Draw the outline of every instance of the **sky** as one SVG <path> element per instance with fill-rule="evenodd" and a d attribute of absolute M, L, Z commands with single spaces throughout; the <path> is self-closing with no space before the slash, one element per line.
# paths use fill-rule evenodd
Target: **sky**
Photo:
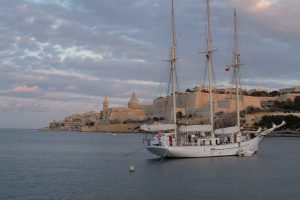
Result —
<path fill-rule="evenodd" d="M 136 92 L 142 104 L 150 104 L 155 97 L 166 95 L 168 78 L 168 63 L 164 60 L 168 59 L 170 43 L 171 0 L 1 0 L 0 5 L 0 128 L 38 128 L 47 126 L 53 119 L 60 120 L 70 114 L 101 110 L 104 97 L 108 96 L 111 106 L 126 106 L 132 92 Z M 232 78 L 230 73 L 225 72 L 225 67 L 232 64 L 233 32 L 233 9 L 236 8 L 238 16 L 239 48 L 241 56 L 241 81 L 244 88 L 261 88 L 272 90 L 300 85 L 299 57 L 300 47 L 300 15 L 298 11 L 300 1 L 289 0 L 211 0 L 214 56 L 213 56 L 215 83 L 219 88 L 229 86 Z M 178 64 L 177 71 L 179 91 L 194 87 L 205 82 L 205 60 L 202 52 L 205 51 L 206 31 L 205 0 L 175 0 L 175 11 Z"/>

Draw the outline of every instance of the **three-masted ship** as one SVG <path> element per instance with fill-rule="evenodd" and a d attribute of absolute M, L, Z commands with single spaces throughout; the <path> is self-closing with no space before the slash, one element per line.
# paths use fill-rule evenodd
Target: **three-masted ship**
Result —
<path fill-rule="evenodd" d="M 238 50 L 237 31 L 237 16 L 235 8 L 234 11 L 234 63 L 232 66 L 234 69 L 234 77 L 236 100 L 236 125 L 232 127 L 221 128 L 217 129 L 214 126 L 214 109 L 213 88 L 212 84 L 213 80 L 213 64 L 212 60 L 213 54 L 211 34 L 211 26 L 210 1 L 208 0 L 206 9 L 207 13 L 207 44 L 205 53 L 207 68 L 208 82 L 210 123 L 202 125 L 177 125 L 176 110 L 176 46 L 175 29 L 174 6 L 173 0 L 172 1 L 172 42 L 169 61 L 172 81 L 172 122 L 168 124 L 162 124 L 142 125 L 140 129 L 150 132 L 155 133 L 155 135 L 152 139 L 148 141 L 146 149 L 158 156 L 163 157 L 186 158 L 191 157 L 196 158 L 205 157 L 228 156 L 250 156 L 257 152 L 259 144 L 263 140 L 264 136 L 276 129 L 284 125 L 284 121 L 278 125 L 273 124 L 272 128 L 262 131 L 261 127 L 255 131 L 245 131 L 241 130 L 240 117 L 240 105 L 239 101 L 240 97 L 239 82 L 240 55 Z M 198 136 L 191 138 L 192 133 L 199 133 Z"/>

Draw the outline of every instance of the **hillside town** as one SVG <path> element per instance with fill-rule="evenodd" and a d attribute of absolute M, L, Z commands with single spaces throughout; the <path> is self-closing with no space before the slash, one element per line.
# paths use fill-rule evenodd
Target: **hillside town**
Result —
<path fill-rule="evenodd" d="M 172 113 L 172 102 L 171 95 L 154 99 L 152 105 L 142 105 L 136 93 L 133 93 L 126 107 L 110 107 L 109 97 L 105 97 L 102 103 L 102 107 L 100 111 L 94 111 L 67 116 L 61 121 L 54 121 L 50 123 L 48 127 L 41 129 L 44 130 L 80 131 L 93 132 L 140 132 L 139 127 L 141 124 L 164 123 L 170 121 Z M 241 91 L 240 104 L 242 108 L 240 114 L 243 127 L 248 128 L 255 127 L 262 124 L 260 122 L 264 116 L 283 116 L 292 115 L 296 117 L 300 117 L 300 86 L 297 87 L 287 88 L 269 92 L 265 90 L 254 89 Z M 192 89 L 188 89 L 184 92 L 180 92 L 176 93 L 176 113 L 178 117 L 178 124 L 203 124 L 208 123 L 209 107 L 209 100 L 207 88 L 200 86 Z M 224 127 L 230 125 L 234 125 L 236 119 L 234 113 L 236 108 L 235 103 L 235 90 L 230 88 L 225 89 L 214 89 L 214 103 L 215 123 L 216 127 Z"/>

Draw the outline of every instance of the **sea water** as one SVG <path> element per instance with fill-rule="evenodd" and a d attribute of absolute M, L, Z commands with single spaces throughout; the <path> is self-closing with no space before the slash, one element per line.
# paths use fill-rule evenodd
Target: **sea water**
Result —
<path fill-rule="evenodd" d="M 213 199 L 217 200 L 234 199 L 248 200 L 253 199 L 275 200 L 288 199 L 300 200 L 300 138 L 266 138 L 262 143 L 258 153 L 251 157 L 227 157 L 195 159 L 161 159 L 154 156 L 145 150 L 143 142 L 144 134 L 121 134 L 62 132 L 42 132 L 35 130 L 20 130 L 0 129 L 0 200 L 20 200 L 53 199 L 88 200 L 127 200 L 156 199 L 160 200 L 169 199 L 173 200 L 194 199 Z M 137 170 L 133 173 L 129 173 L 129 165 L 134 165 Z"/>

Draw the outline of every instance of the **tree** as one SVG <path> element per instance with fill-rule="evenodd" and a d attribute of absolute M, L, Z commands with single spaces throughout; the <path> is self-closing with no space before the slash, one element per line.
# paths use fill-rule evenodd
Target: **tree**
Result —
<path fill-rule="evenodd" d="M 274 101 L 275 106 L 280 109 L 287 111 L 290 111 L 295 109 L 295 104 L 292 100 L 288 98 L 286 101 Z"/>
<path fill-rule="evenodd" d="M 245 90 L 241 92 L 243 93 L 242 94 L 246 96 L 249 96 L 249 92 Z"/>
<path fill-rule="evenodd" d="M 300 96 L 296 96 L 294 100 L 294 105 L 296 110 L 300 111 Z"/>
<path fill-rule="evenodd" d="M 159 118 L 157 117 L 153 117 L 154 122 L 155 121 L 159 121 Z"/>
<path fill-rule="evenodd" d="M 269 96 L 276 97 L 274 96 L 279 96 L 280 95 L 279 91 L 271 91 L 269 94 Z"/>
<path fill-rule="evenodd" d="M 183 118 L 183 113 L 180 111 L 176 113 L 177 118 Z"/>
<path fill-rule="evenodd" d="M 250 96 L 251 96 L 265 97 L 269 95 L 268 92 L 264 91 L 255 91 L 251 93 Z"/>
<path fill-rule="evenodd" d="M 283 127 L 286 128 L 288 128 L 292 130 L 298 129 L 300 126 L 300 118 L 296 116 L 292 115 L 280 116 L 282 115 L 274 115 L 270 116 L 263 116 L 261 120 L 256 125 L 263 127 L 271 128 L 273 123 L 278 124 L 279 124 L 283 121 L 287 122 L 285 123 L 287 124 Z"/>
<path fill-rule="evenodd" d="M 288 98 L 287 100 L 283 102 L 283 108 L 286 109 L 292 109 L 296 106 L 294 106 L 294 102 L 290 99 Z"/>

